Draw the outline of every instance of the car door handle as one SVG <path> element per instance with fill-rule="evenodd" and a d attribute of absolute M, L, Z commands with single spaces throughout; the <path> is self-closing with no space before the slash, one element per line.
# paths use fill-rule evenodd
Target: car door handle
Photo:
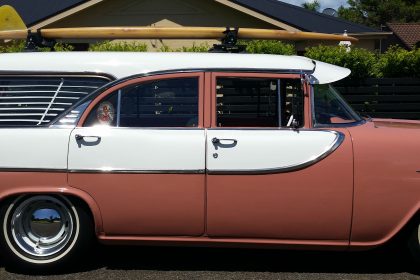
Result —
<path fill-rule="evenodd" d="M 84 140 L 88 142 L 96 142 L 101 140 L 101 137 L 99 136 L 91 136 L 76 134 L 75 137 L 75 139 L 79 141 Z"/>
<path fill-rule="evenodd" d="M 215 145 L 236 145 L 238 141 L 235 139 L 220 139 L 215 137 L 212 139 L 212 143 Z"/>

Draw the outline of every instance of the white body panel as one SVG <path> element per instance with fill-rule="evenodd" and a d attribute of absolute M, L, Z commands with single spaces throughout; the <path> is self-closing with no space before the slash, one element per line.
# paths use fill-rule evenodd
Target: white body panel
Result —
<path fill-rule="evenodd" d="M 205 133 L 204 129 L 179 130 L 142 129 L 110 128 L 90 127 L 92 128 L 76 128 L 71 134 L 69 148 L 69 163 L 68 167 L 70 171 L 111 171 L 130 171 L 134 172 L 139 171 L 149 172 L 158 171 L 204 171 L 205 167 Z M 98 140 L 93 137 L 87 137 L 83 140 L 76 140 L 76 135 L 89 136 L 97 136 L 102 139 Z"/>
<path fill-rule="evenodd" d="M 227 171 L 238 172 L 280 171 L 306 165 L 324 156 L 331 151 L 338 140 L 338 133 L 327 131 L 261 130 L 221 130 L 217 129 L 215 130 L 209 130 L 207 136 L 207 168 L 210 172 Z M 211 140 L 215 138 L 220 139 L 220 144 L 214 144 Z M 237 141 L 235 145 L 234 140 Z"/>
<path fill-rule="evenodd" d="M 312 75 L 311 80 L 311 84 L 323 84 L 332 83 L 334 82 L 345 78 L 351 74 L 351 70 L 349 69 L 333 65 L 318 61 L 314 61 L 316 62 L 316 67 L 315 71 Z"/>
<path fill-rule="evenodd" d="M 56 52 L 49 53 L 34 53 L 0 54 L 0 71 L 23 71 L 38 72 L 42 71 L 53 72 L 74 72 L 107 73 L 119 79 L 137 74 L 161 71 L 197 69 L 210 70 L 230 69 L 247 70 L 270 70 L 282 72 L 287 72 L 291 71 L 298 72 L 302 71 L 309 72 L 313 71 L 315 67 L 315 62 L 308 58 L 296 56 L 267 55 L 259 54 L 237 54 L 215 53 L 143 53 L 121 52 L 66 52 L 62 53 Z M 322 62 L 314 73 L 315 83 L 328 83 L 342 79 L 351 72 L 347 69 Z"/>
<path fill-rule="evenodd" d="M 67 156 L 69 136 L 72 129 L 33 128 L 35 129 L 23 128 L 25 129 L 1 129 L 0 146 L 0 169 L 40 169 L 65 170 L 67 167 Z"/>

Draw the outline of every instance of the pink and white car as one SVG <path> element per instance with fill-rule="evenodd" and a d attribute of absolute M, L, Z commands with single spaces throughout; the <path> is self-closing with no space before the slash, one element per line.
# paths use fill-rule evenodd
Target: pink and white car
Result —
<path fill-rule="evenodd" d="M 353 250 L 370 249 L 384 244 L 401 232 L 408 232 L 407 241 L 414 256 L 420 256 L 420 122 L 362 118 L 348 106 L 330 84 L 349 75 L 347 69 L 300 57 L 236 54 L 126 53 L 21 53 L 0 55 L 0 199 L 1 213 L 0 250 L 7 262 L 32 267 L 60 265 L 84 251 L 93 237 L 106 244 L 126 244 L 220 246 Z"/>

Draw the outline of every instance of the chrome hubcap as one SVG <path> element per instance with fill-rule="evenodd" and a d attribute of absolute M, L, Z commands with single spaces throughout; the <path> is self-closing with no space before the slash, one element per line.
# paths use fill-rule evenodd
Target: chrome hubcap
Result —
<path fill-rule="evenodd" d="M 16 208 L 12 214 L 10 223 L 12 236 L 14 241 L 23 251 L 32 256 L 39 257 L 47 257 L 55 254 L 61 251 L 68 243 L 71 238 L 74 226 L 72 216 L 68 207 L 62 202 L 54 197 L 46 196 L 35 196 L 25 200 Z"/>

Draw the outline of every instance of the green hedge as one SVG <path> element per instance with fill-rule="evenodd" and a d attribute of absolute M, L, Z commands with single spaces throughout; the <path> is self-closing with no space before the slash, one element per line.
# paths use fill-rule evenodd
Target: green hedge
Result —
<path fill-rule="evenodd" d="M 372 78 L 380 78 L 387 77 L 391 78 L 400 77 L 420 77 L 420 49 L 416 49 L 412 51 L 408 51 L 398 47 L 391 47 L 385 54 L 378 54 L 364 49 L 353 47 L 349 53 L 345 48 L 337 46 L 327 46 L 319 45 L 319 46 L 307 48 L 305 55 L 310 58 L 349 68 L 353 71 L 350 78 L 355 79 Z M 246 46 L 248 53 L 258 53 L 288 55 L 296 55 L 296 50 L 294 45 L 277 41 L 259 40 L 248 41 L 242 40 L 238 43 Z M 147 45 L 139 42 L 109 42 L 107 41 L 91 45 L 89 51 L 123 51 L 144 52 L 148 51 Z M 164 45 L 158 50 L 162 52 L 207 52 L 210 48 L 209 44 L 194 45 L 191 47 L 185 47 L 174 49 Z M 16 41 L 4 46 L 0 46 L 0 52 L 21 52 L 24 48 L 24 42 L 20 41 Z M 74 48 L 68 45 L 59 43 L 54 48 L 55 51 L 70 51 Z M 43 49 L 40 51 L 47 51 L 50 49 Z"/>
<path fill-rule="evenodd" d="M 12 42 L 5 45 L 0 45 L 0 53 L 8 53 L 21 52 L 25 50 L 25 41 L 21 41 L 19 40 L 17 41 L 12 41 Z M 58 43 L 54 45 L 53 51 L 71 51 L 75 48 L 73 46 L 61 43 Z M 46 52 L 51 51 L 51 49 L 49 48 L 40 48 L 39 51 Z"/>
<path fill-rule="evenodd" d="M 336 46 L 317 46 L 319 47 L 307 48 L 305 56 L 318 60 L 349 68 L 352 72 L 351 78 L 357 79 L 364 78 L 379 78 L 416 77 L 420 77 L 420 49 L 417 49 L 410 51 L 395 46 L 388 49 L 388 51 L 383 54 L 377 54 L 364 49 L 354 48 L 348 53 L 345 48 Z"/>
<path fill-rule="evenodd" d="M 320 45 L 320 46 L 308 48 L 306 50 L 305 56 L 317 60 L 348 68 L 352 70 L 351 78 L 357 79 L 376 76 L 378 70 L 376 66 L 378 59 L 378 55 L 369 51 L 365 49 L 357 48 L 353 48 L 349 53 L 345 47 L 333 46 L 324 46 Z"/>
<path fill-rule="evenodd" d="M 416 49 L 411 51 L 407 51 L 401 48 L 395 47 L 391 47 L 385 54 L 381 55 L 377 63 L 378 73 L 377 77 L 420 77 L 420 49 Z"/>

